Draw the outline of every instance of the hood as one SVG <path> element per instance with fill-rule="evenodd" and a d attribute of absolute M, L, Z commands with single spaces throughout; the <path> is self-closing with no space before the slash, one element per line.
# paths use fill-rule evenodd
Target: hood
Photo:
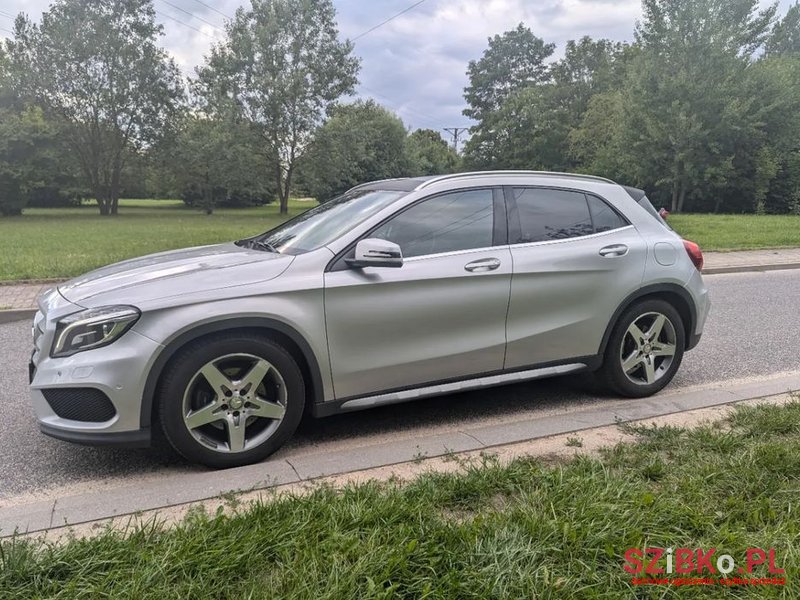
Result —
<path fill-rule="evenodd" d="M 251 284 L 269 280 L 281 274 L 293 260 L 292 256 L 244 248 L 227 243 L 158 253 L 117 263 L 95 270 L 59 285 L 59 292 L 70 302 L 89 307 L 111 304 L 135 304 L 139 302 L 205 291 Z"/>

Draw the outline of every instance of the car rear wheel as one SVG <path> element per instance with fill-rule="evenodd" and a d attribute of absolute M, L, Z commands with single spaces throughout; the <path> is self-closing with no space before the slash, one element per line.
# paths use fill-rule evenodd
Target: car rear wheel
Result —
<path fill-rule="evenodd" d="M 616 325 L 607 346 L 600 375 L 604 384 L 618 394 L 628 397 L 645 397 L 656 393 L 670 383 L 681 363 L 685 347 L 685 337 L 684 326 L 680 315 L 672 305 L 662 300 L 646 300 L 632 306 L 623 313 Z"/>
<path fill-rule="evenodd" d="M 274 341 L 247 334 L 234 334 L 212 338 L 206 338 L 181 351 L 172 362 L 160 386 L 159 407 L 161 425 L 167 439 L 177 452 L 189 460 L 215 468 L 234 467 L 261 461 L 280 447 L 294 432 L 302 417 L 305 400 L 304 382 L 299 368 L 289 353 Z"/>

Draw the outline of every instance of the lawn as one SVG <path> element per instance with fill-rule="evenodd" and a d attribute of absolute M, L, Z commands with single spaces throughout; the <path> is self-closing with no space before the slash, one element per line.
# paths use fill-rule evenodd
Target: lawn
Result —
<path fill-rule="evenodd" d="M 410 483 L 364 483 L 340 489 L 320 487 L 308 495 L 285 495 L 240 507 L 230 514 L 194 514 L 173 529 L 151 524 L 58 544 L 16 539 L 0 542 L 0 595 L 4 598 L 276 598 L 338 599 L 343 598 L 648 598 L 797 597 L 800 572 L 800 520 L 796 517 L 800 496 L 800 400 L 786 405 L 740 407 L 728 421 L 692 428 L 627 426 L 635 441 L 603 450 L 598 457 L 582 456 L 562 462 L 521 459 L 505 466 L 488 457 L 453 474 L 430 473 Z M 629 548 L 716 548 L 712 566 L 724 553 L 736 560 L 732 577 L 743 578 L 749 548 L 774 549 L 774 565 L 786 573 L 769 575 L 768 562 L 751 570 L 750 578 L 785 577 L 786 587 L 771 585 L 677 587 L 654 586 L 634 588 L 633 576 L 623 569 Z M 671 578 L 697 577 L 674 572 Z M 657 564 L 665 569 L 666 557 Z"/>
<path fill-rule="evenodd" d="M 70 277 L 116 261 L 163 250 L 234 240 L 270 229 L 283 221 L 276 204 L 252 209 L 222 209 L 209 216 L 199 211 L 186 208 L 179 200 L 121 200 L 120 215 L 116 217 L 100 217 L 94 205 L 65 209 L 27 209 L 22 217 L 0 218 L 0 281 Z M 706 215 L 672 215 L 669 222 L 681 235 L 698 243 L 704 251 L 784 247 L 800 247 L 800 216 Z M 313 201 L 292 200 L 290 204 L 290 217 L 314 206 Z"/>
<path fill-rule="evenodd" d="M 187 208 L 179 201 L 145 200 L 122 200 L 118 217 L 101 217 L 93 205 L 64 209 L 26 209 L 22 217 L 0 218 L 0 281 L 11 280 L 66 277 L 78 275 L 94 268 L 124 259 L 159 251 L 234 240 L 268 230 L 286 219 L 278 213 L 278 204 L 249 209 L 220 209 L 209 215 Z M 292 200 L 289 205 L 291 217 L 315 205 L 313 201 Z"/>
<path fill-rule="evenodd" d="M 672 214 L 668 220 L 671 226 L 684 237 L 698 243 L 704 251 L 724 251 L 790 247 L 800 247 L 800 216 L 792 215 L 731 215 L 699 214 Z"/>

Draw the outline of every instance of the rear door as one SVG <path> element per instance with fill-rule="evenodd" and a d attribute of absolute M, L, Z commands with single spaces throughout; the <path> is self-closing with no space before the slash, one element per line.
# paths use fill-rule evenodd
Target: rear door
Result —
<path fill-rule="evenodd" d="M 505 347 L 505 324 L 509 298 L 512 266 L 510 252 L 506 244 L 505 202 L 500 188 L 478 188 L 440 194 L 423 200 L 403 210 L 364 237 L 387 239 L 400 245 L 405 261 L 401 268 L 348 268 L 342 257 L 325 275 L 325 307 L 330 356 L 336 397 L 345 398 L 498 371 L 503 367 Z"/>
<path fill-rule="evenodd" d="M 646 244 L 633 226 L 607 202 L 598 196 L 585 194 L 581 191 L 538 187 L 506 187 L 505 192 L 509 215 L 509 242 L 514 265 L 507 328 L 508 347 L 505 368 L 510 369 L 596 355 L 604 333 L 616 309 L 627 296 L 641 285 L 646 259 Z"/>

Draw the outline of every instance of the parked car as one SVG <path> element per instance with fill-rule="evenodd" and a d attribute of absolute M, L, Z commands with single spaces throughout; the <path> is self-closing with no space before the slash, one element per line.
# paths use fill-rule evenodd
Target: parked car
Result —
<path fill-rule="evenodd" d="M 102 268 L 53 288 L 39 298 L 30 371 L 32 399 L 42 432 L 55 438 L 86 444 L 148 445 L 153 427 L 160 427 L 173 447 L 188 460 L 219 468 L 258 462 L 279 448 L 294 432 L 305 411 L 319 417 L 412 399 L 589 370 L 616 394 L 632 398 L 650 396 L 666 386 L 678 370 L 685 352 L 698 344 L 710 305 L 701 274 L 703 258 L 699 248 L 670 229 L 641 191 L 593 176 L 534 172 L 481 172 L 380 181 L 361 185 L 261 235 L 234 242 L 150 255 Z"/>

